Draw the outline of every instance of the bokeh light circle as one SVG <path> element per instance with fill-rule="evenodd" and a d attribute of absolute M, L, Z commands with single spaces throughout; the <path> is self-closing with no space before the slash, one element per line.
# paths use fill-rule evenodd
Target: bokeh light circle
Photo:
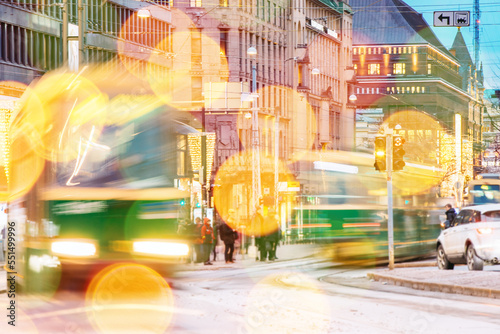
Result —
<path fill-rule="evenodd" d="M 443 154 L 443 149 L 440 145 L 442 135 L 447 133 L 438 120 L 430 115 L 420 111 L 408 110 L 395 113 L 390 116 L 383 123 L 393 129 L 397 127 L 401 129 L 394 130 L 395 134 L 400 135 L 406 140 L 404 145 L 406 165 L 403 172 L 397 172 L 393 174 L 394 185 L 398 190 L 401 195 L 407 195 L 423 193 L 436 186 L 440 183 L 445 172 L 438 163 L 440 153 Z"/>
<path fill-rule="evenodd" d="M 14 141 L 16 135 L 22 135 L 26 136 L 34 150 L 45 159 L 58 162 L 71 160 L 77 158 L 80 138 L 89 138 L 92 133 L 98 133 L 103 123 L 103 115 L 107 101 L 106 97 L 92 81 L 82 75 L 60 72 L 55 72 L 46 75 L 34 85 L 27 89 L 21 100 L 19 113 L 15 117 L 23 119 L 14 121 L 11 127 L 11 132 Z"/>
<path fill-rule="evenodd" d="M 155 52 L 151 53 L 147 67 L 147 79 L 153 92 L 166 104 L 178 108 L 183 108 L 192 104 L 203 104 L 205 97 L 201 93 L 209 94 L 209 99 L 216 100 L 224 97 L 225 91 L 223 87 L 224 83 L 221 79 L 221 73 L 229 74 L 227 58 L 221 52 L 220 44 L 200 29 L 188 29 L 184 30 L 180 27 L 168 37 L 160 41 L 155 47 Z M 173 62 L 174 56 L 176 66 L 167 73 L 160 72 L 158 67 L 166 62 Z M 204 85 L 213 82 L 213 89 L 211 84 L 205 90 Z M 199 47 L 199 52 L 191 50 L 197 46 Z M 206 75 L 213 72 L 212 77 Z M 196 96 L 195 90 L 201 94 Z"/>
<path fill-rule="evenodd" d="M 275 162 L 274 156 L 265 154 L 265 152 L 259 151 L 246 150 L 230 157 L 221 165 L 215 177 L 214 198 L 214 203 L 217 210 L 223 219 L 230 224 L 232 228 L 245 231 L 244 233 L 248 235 L 255 235 L 252 226 L 246 226 L 242 229 L 242 221 L 238 219 L 233 220 L 232 223 L 226 220 L 229 218 L 229 209 L 236 209 L 241 216 L 247 212 L 239 211 L 243 205 L 249 208 L 250 213 L 255 212 L 251 202 L 252 192 L 252 160 L 253 152 L 260 155 L 260 161 L 261 185 L 262 189 L 269 189 L 270 196 L 274 197 L 274 190 L 275 186 L 274 182 Z M 294 176 L 283 161 L 278 160 L 279 182 L 289 182 L 294 180 Z M 233 191 L 236 191 L 235 184 L 238 184 L 238 189 L 242 189 L 239 198 L 241 202 L 239 208 L 233 207 L 232 198 Z M 273 232 L 277 229 L 277 225 L 273 224 L 263 228 L 263 233 L 267 235 Z"/>
<path fill-rule="evenodd" d="M 156 333 L 164 333 L 170 324 L 173 316 L 173 296 L 170 286 L 159 274 L 146 266 L 131 263 L 111 265 L 100 272 L 92 279 L 86 294 L 86 302 L 89 307 L 88 316 L 92 324 L 100 333 L 137 333 L 141 332 Z"/>

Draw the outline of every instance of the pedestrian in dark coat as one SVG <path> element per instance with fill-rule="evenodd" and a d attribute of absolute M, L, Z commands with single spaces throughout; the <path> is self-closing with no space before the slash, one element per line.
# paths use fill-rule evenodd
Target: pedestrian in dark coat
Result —
<path fill-rule="evenodd" d="M 279 216 L 273 211 L 269 211 L 266 226 L 272 231 L 267 237 L 268 241 L 270 245 L 269 256 L 269 260 L 273 261 L 277 259 L 276 253 L 277 247 L 281 238 L 281 230 L 279 222 Z"/>
<path fill-rule="evenodd" d="M 214 238 L 212 246 L 213 259 L 214 263 L 217 259 L 217 248 L 219 236 L 220 226 L 221 223 L 215 220 L 212 227 L 213 229 Z"/>
<path fill-rule="evenodd" d="M 258 205 L 254 214 L 252 218 L 251 225 L 251 229 L 252 233 L 255 238 L 255 242 L 260 252 L 260 261 L 266 261 L 268 251 L 266 245 L 266 240 L 267 242 L 266 235 L 265 224 L 263 215 L 261 213 L 261 207 Z"/>
<path fill-rule="evenodd" d="M 222 222 L 219 229 L 220 233 L 220 238 L 224 243 L 225 247 L 224 254 L 226 263 L 234 263 L 233 255 L 234 251 L 234 244 L 237 237 L 237 233 L 232 226 L 235 226 L 235 221 L 234 216 L 235 210 L 230 208 L 229 212 L 229 217 L 226 222 Z"/>
<path fill-rule="evenodd" d="M 456 213 L 455 209 L 453 208 L 451 204 L 446 204 L 445 208 L 448 210 L 445 212 L 446 216 L 445 228 L 447 228 L 453 226 L 454 219 L 455 219 L 457 214 Z"/>

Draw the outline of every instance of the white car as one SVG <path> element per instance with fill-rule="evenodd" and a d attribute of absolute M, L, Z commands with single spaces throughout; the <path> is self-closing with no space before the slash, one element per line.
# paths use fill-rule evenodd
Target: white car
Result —
<path fill-rule="evenodd" d="M 460 211 L 453 222 L 452 227 L 446 229 L 441 232 L 437 240 L 437 261 L 439 269 L 445 270 L 449 269 L 453 269 L 455 264 L 467 264 L 469 270 L 482 270 L 484 264 L 499 264 L 500 260 L 500 204 L 490 204 L 465 207 Z"/>

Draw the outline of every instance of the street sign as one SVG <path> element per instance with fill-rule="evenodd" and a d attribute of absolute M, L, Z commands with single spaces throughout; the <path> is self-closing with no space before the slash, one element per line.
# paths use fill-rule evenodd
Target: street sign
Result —
<path fill-rule="evenodd" d="M 470 11 L 434 11 L 434 27 L 461 27 L 470 26 Z"/>
<path fill-rule="evenodd" d="M 287 190 L 290 191 L 300 191 L 300 182 L 295 181 L 293 182 L 288 182 L 288 186 Z"/>

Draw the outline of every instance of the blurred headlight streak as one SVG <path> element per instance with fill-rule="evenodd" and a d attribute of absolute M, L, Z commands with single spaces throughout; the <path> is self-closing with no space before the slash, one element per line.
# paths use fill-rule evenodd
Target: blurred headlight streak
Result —
<path fill-rule="evenodd" d="M 188 245 L 182 243 L 178 243 L 159 241 L 133 241 L 133 253 L 143 254 L 163 256 L 186 256 L 189 251 Z"/>
<path fill-rule="evenodd" d="M 96 245 L 92 242 L 88 241 L 54 241 L 51 245 L 52 254 L 56 255 L 72 257 L 92 257 L 96 255 L 97 251 Z"/>
<path fill-rule="evenodd" d="M 341 164 L 328 162 L 320 161 L 314 161 L 314 168 L 318 170 L 323 170 L 339 172 L 345 173 L 356 174 L 358 173 L 358 167 L 350 165 Z"/>

